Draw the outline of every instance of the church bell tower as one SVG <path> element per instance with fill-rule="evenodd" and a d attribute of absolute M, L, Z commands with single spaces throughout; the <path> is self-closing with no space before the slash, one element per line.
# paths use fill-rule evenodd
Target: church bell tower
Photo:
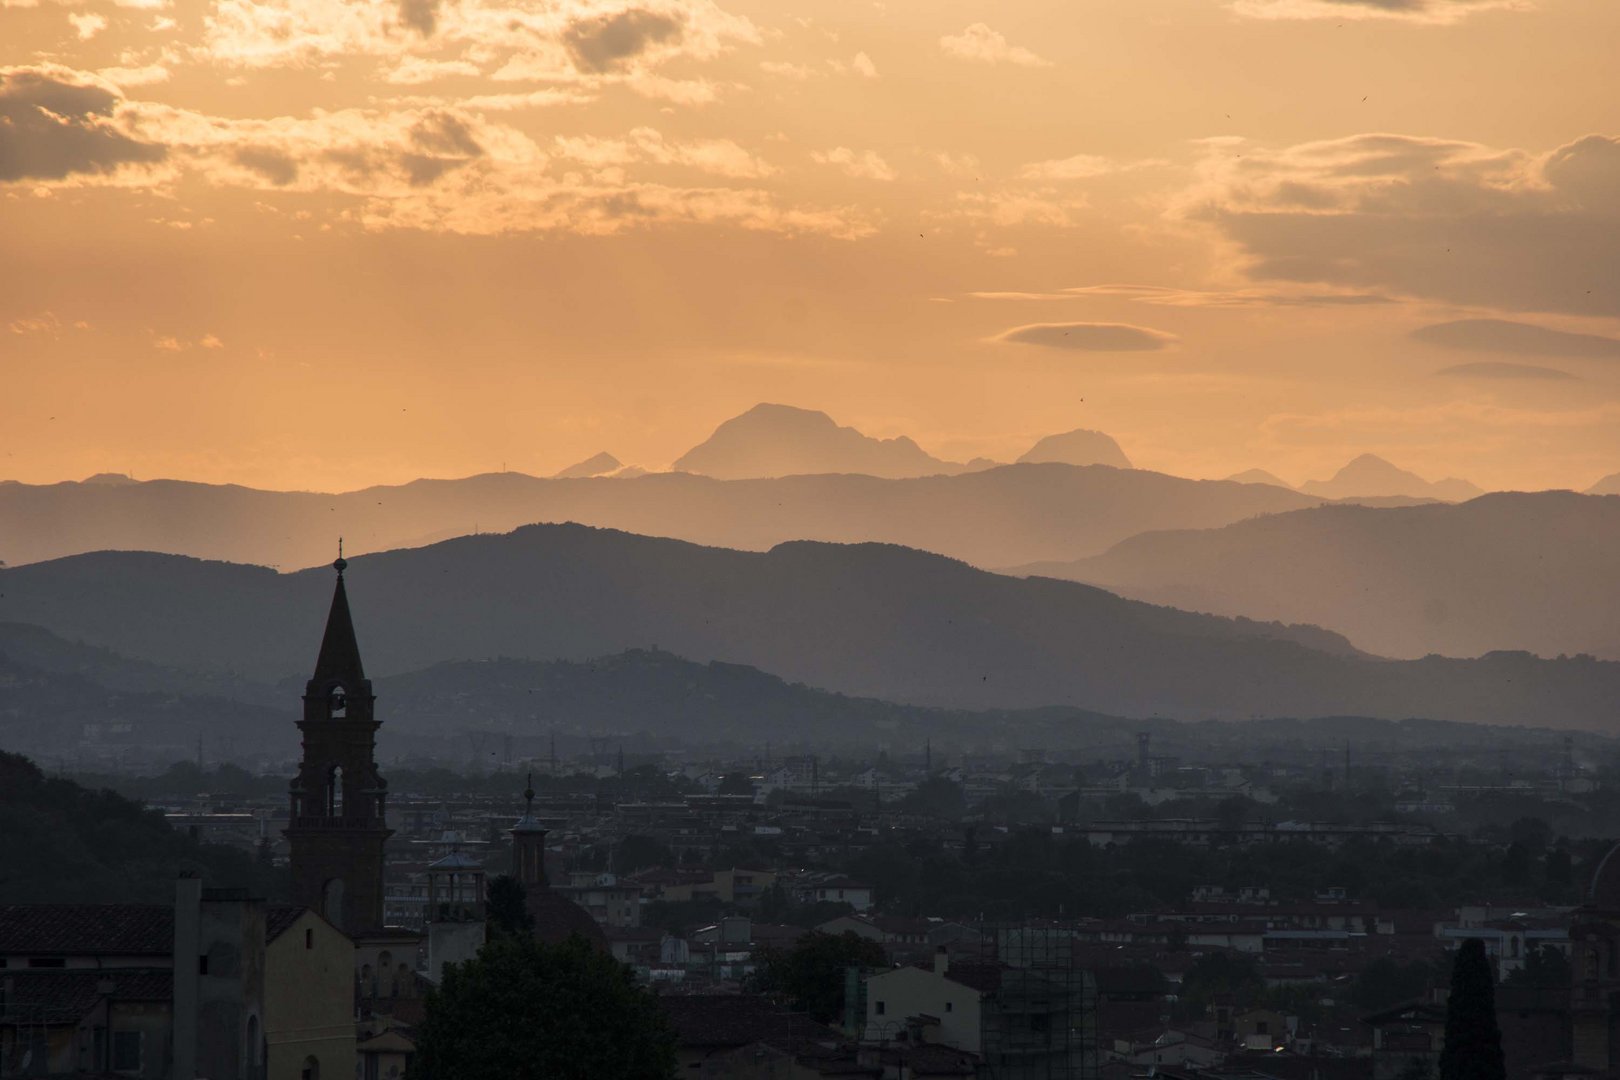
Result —
<path fill-rule="evenodd" d="M 377 728 L 371 682 L 364 675 L 343 579 L 347 563 L 341 556 L 334 564 L 337 575 L 334 595 L 313 677 L 308 681 L 303 699 L 302 762 L 290 788 L 290 822 L 285 834 L 289 842 L 293 900 L 316 911 L 351 936 L 381 930 L 384 920 L 384 845 L 392 831 L 385 824 L 386 782 L 379 776 L 374 758 Z"/>

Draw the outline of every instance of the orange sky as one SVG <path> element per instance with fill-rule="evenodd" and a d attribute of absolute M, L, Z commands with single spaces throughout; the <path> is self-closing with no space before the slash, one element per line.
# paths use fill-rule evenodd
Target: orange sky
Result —
<path fill-rule="evenodd" d="M 327 490 L 501 468 L 547 473 L 602 449 L 644 467 L 663 467 L 728 416 L 764 399 L 820 408 L 875 435 L 909 434 L 941 457 L 1014 457 L 1040 435 L 1083 425 L 1111 432 L 1139 466 L 1203 477 L 1262 466 L 1298 483 L 1370 450 L 1430 477 L 1463 475 L 1486 487 L 1584 487 L 1620 465 L 1620 5 L 1608 0 L 1086 0 L 1004 3 L 686 0 L 0 0 L 0 477 L 41 483 L 104 471 Z"/>

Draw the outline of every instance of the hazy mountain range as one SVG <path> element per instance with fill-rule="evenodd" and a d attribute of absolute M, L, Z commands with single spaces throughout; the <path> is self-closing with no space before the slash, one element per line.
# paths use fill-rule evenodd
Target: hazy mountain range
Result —
<path fill-rule="evenodd" d="M 424 480 L 337 495 L 262 491 L 242 487 L 161 480 L 116 484 L 0 485 L 0 559 L 14 565 L 94 550 L 148 550 L 290 568 L 330 563 L 340 534 L 351 552 L 384 550 L 482 531 L 503 531 L 528 523 L 572 521 L 743 549 L 762 549 L 794 539 L 892 542 L 939 552 L 989 567 L 1087 556 L 1147 529 L 1215 527 L 1265 513 L 1317 505 L 1317 499 L 1277 487 L 1184 479 L 1144 471 L 1044 464 L 1004 466 L 960 475 L 894 479 L 855 475 L 813 475 L 726 481 L 683 473 L 651 474 L 634 478 L 541 479 L 511 472 L 455 480 Z"/>
<path fill-rule="evenodd" d="M 499 657 L 580 660 L 653 644 L 691 659 L 747 664 L 812 687 L 905 703 L 974 709 L 1067 706 L 1132 716 L 1211 717 L 1361 715 L 1599 728 L 1609 723 L 1620 688 L 1620 664 L 1499 654 L 1478 660 L 1380 661 L 1355 654 L 1341 637 L 1313 628 L 1263 624 L 1152 607 L 1074 583 L 996 576 L 941 557 L 889 546 L 788 543 L 765 553 L 738 552 L 573 526 L 532 526 L 507 535 L 470 537 L 350 560 L 349 585 L 369 672 L 381 677 L 444 662 Z M 0 571 L 3 616 L 154 664 L 218 669 L 262 682 L 308 674 L 332 588 L 330 569 L 280 575 L 265 569 L 145 553 L 101 553 Z"/>
<path fill-rule="evenodd" d="M 1017 572 L 1087 581 L 1132 597 L 1192 610 L 1325 625 L 1345 634 L 1359 647 L 1386 656 L 1419 656 L 1432 652 L 1469 656 L 1500 648 L 1528 649 L 1546 656 L 1583 653 L 1620 660 L 1620 498 L 1600 498 L 1566 492 L 1496 493 L 1464 503 L 1391 508 L 1332 505 L 1260 517 L 1216 529 L 1157 532 L 1136 536 L 1091 559 L 1020 567 Z"/>
<path fill-rule="evenodd" d="M 1348 463 L 1331 478 L 1324 481 L 1307 481 L 1299 487 L 1303 492 L 1333 499 L 1347 499 L 1370 496 L 1400 496 L 1448 501 L 1461 501 L 1474 498 L 1484 493 L 1483 489 L 1466 480 L 1451 478 L 1431 482 L 1412 472 L 1399 468 L 1374 454 L 1362 454 Z"/>

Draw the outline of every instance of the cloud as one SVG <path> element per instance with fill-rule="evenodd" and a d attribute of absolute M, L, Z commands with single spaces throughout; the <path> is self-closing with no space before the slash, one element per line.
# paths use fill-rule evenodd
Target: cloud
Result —
<path fill-rule="evenodd" d="M 655 46 L 678 43 L 683 31 L 683 22 L 672 15 L 639 9 L 629 9 L 608 15 L 579 20 L 569 25 L 562 36 L 562 42 L 577 66 L 584 71 L 600 73 L 618 69 Z"/>
<path fill-rule="evenodd" d="M 897 174 L 881 156 L 870 150 L 857 152 L 847 147 L 840 146 L 828 151 L 816 151 L 811 154 L 812 159 L 819 164 L 838 166 L 847 176 L 882 181 L 891 181 L 897 178 Z"/>
<path fill-rule="evenodd" d="M 1027 179 L 1083 179 L 1101 176 L 1117 171 L 1119 167 L 1112 159 L 1093 155 L 1079 154 L 1068 158 L 1031 163 L 1022 169 L 1020 175 Z"/>
<path fill-rule="evenodd" d="M 241 68 L 303 67 L 335 58 L 375 57 L 387 63 L 403 82 L 434 71 L 443 74 L 464 73 L 441 65 L 470 63 L 497 80 L 595 84 L 632 81 L 673 60 L 712 60 L 741 42 L 758 42 L 761 34 L 748 19 L 725 12 L 712 0 L 568 0 L 542 5 L 512 0 L 394 0 L 390 3 L 343 0 L 215 0 L 205 22 L 200 56 L 222 65 Z M 456 49 L 455 61 L 444 54 Z"/>
<path fill-rule="evenodd" d="M 398 0 L 399 19 L 402 24 L 415 30 L 425 37 L 432 36 L 437 26 L 437 16 L 440 0 Z"/>
<path fill-rule="evenodd" d="M 1174 335 L 1153 329 L 1118 323 L 1073 322 L 1031 324 L 1010 329 L 998 336 L 996 340 L 1058 349 L 1113 352 L 1134 351 L 1158 351 L 1172 347 L 1180 340 Z"/>
<path fill-rule="evenodd" d="M 449 77 L 476 77 L 482 73 L 476 64 L 464 59 L 439 60 L 406 55 L 385 75 L 386 82 L 397 85 L 418 85 Z"/>
<path fill-rule="evenodd" d="M 857 52 L 850 64 L 851 69 L 859 76 L 869 79 L 875 79 L 879 77 L 879 73 L 875 64 L 866 52 Z"/>
<path fill-rule="evenodd" d="M 1537 310 L 1620 316 L 1620 293 L 1609 284 L 1620 277 L 1620 139 L 1592 134 L 1544 155 L 1451 140 L 1388 134 L 1365 134 L 1274 150 L 1256 147 L 1211 146 L 1179 208 L 1186 217 L 1211 223 L 1246 256 L 1249 275 L 1268 280 L 1325 283 L 1349 289 L 1374 289 L 1506 310 Z"/>
<path fill-rule="evenodd" d="M 1518 380 L 1547 380 L 1564 381 L 1576 379 L 1573 374 L 1557 369 L 1534 365 L 1504 362 L 1475 362 L 1448 367 L 1437 371 L 1434 375 L 1446 377 Z"/>
<path fill-rule="evenodd" d="M 955 59 L 973 62 L 992 64 L 1006 63 L 1026 67 L 1049 67 L 1052 63 L 1024 47 L 1012 45 L 1004 36 L 984 23 L 975 23 L 965 28 L 960 34 L 940 37 L 939 44 L 944 54 Z"/>
<path fill-rule="evenodd" d="M 1272 19 L 1308 19 L 1319 18 L 1348 19 L 1396 19 L 1428 24 L 1452 24 L 1470 15 L 1490 10 L 1527 10 L 1535 6 L 1528 0 L 1234 0 L 1231 6 L 1238 13 L 1250 17 Z"/>
<path fill-rule="evenodd" d="M 57 337 L 65 327 L 64 322 L 52 311 L 42 311 L 38 315 L 18 318 L 10 321 L 6 327 L 11 334 L 24 336 L 41 335 Z M 87 330 L 91 327 L 87 321 L 79 320 L 72 324 L 72 329 Z"/>
<path fill-rule="evenodd" d="M 636 128 L 623 138 L 611 139 L 586 136 L 558 136 L 554 142 L 559 156 L 598 168 L 616 167 L 641 162 L 682 166 L 725 177 L 755 179 L 776 175 L 778 169 L 731 140 L 670 141 L 654 128 Z"/>
<path fill-rule="evenodd" d="M 91 13 L 69 13 L 67 19 L 74 29 L 79 40 L 89 40 L 108 26 L 108 19 L 103 15 Z"/>
<path fill-rule="evenodd" d="M 132 137 L 119 127 L 114 114 L 120 99 L 115 89 L 84 73 L 48 67 L 0 69 L 0 183 L 31 179 L 59 180 L 74 174 L 112 174 L 124 166 L 157 163 L 165 158 L 165 148 Z"/>
<path fill-rule="evenodd" d="M 1160 286 L 1124 284 L 1102 284 L 1066 288 L 1053 291 L 978 291 L 967 294 L 973 298 L 997 300 L 1066 300 L 1095 296 L 1123 299 L 1162 306 L 1224 308 L 1341 306 L 1385 305 L 1397 302 L 1392 297 L 1368 293 L 1262 289 L 1214 291 L 1194 290 Z"/>
<path fill-rule="evenodd" d="M 577 136 L 557 139 L 545 149 L 522 130 L 500 121 L 504 101 L 454 106 L 431 100 L 388 108 L 352 108 L 264 118 L 222 117 L 153 101 L 131 100 L 87 73 L 61 69 L 48 73 L 0 69 L 0 115 L 23 119 L 0 126 L 0 178 L 55 179 L 61 183 L 114 183 L 172 196 L 181 182 L 244 190 L 321 193 L 336 197 L 323 228 L 339 225 L 370 230 L 407 229 L 474 235 L 526 232 L 566 232 L 595 235 L 681 224 L 704 224 L 791 235 L 817 235 L 859 240 L 875 231 L 873 212 L 850 206 L 796 205 L 756 185 L 779 170 L 733 141 L 722 139 L 671 140 L 648 127 L 617 137 Z M 667 169 L 693 170 L 750 186 L 731 186 L 671 179 Z M 162 162 L 161 168 L 131 170 L 117 167 L 125 161 Z M 193 223 L 178 218 L 159 222 L 180 229 Z M 865 168 L 866 158 L 854 156 L 850 164 Z"/>
<path fill-rule="evenodd" d="M 207 350 L 217 350 L 223 348 L 225 344 L 223 340 L 213 333 L 208 333 L 194 341 L 172 335 L 160 335 L 152 332 L 152 347 L 158 351 L 169 352 L 183 352 L 195 348 Z"/>
<path fill-rule="evenodd" d="M 1411 337 L 1422 342 L 1447 348 L 1501 353 L 1579 358 L 1620 358 L 1620 339 L 1598 335 L 1568 332 L 1531 324 L 1491 318 L 1458 320 L 1422 327 L 1411 332 Z"/>

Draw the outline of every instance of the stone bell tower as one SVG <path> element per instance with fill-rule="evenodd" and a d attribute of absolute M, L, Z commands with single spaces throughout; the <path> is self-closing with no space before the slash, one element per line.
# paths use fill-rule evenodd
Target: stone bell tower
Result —
<path fill-rule="evenodd" d="M 290 822 L 285 834 L 289 842 L 293 901 L 318 912 L 350 936 L 381 930 L 384 920 L 384 845 L 392 831 L 385 824 L 386 783 L 379 775 L 374 761 L 376 721 L 371 682 L 365 677 L 346 594 L 344 572 L 348 563 L 341 557 L 333 564 L 337 574 L 334 596 L 314 672 L 303 697 L 302 762 L 290 788 Z"/>

